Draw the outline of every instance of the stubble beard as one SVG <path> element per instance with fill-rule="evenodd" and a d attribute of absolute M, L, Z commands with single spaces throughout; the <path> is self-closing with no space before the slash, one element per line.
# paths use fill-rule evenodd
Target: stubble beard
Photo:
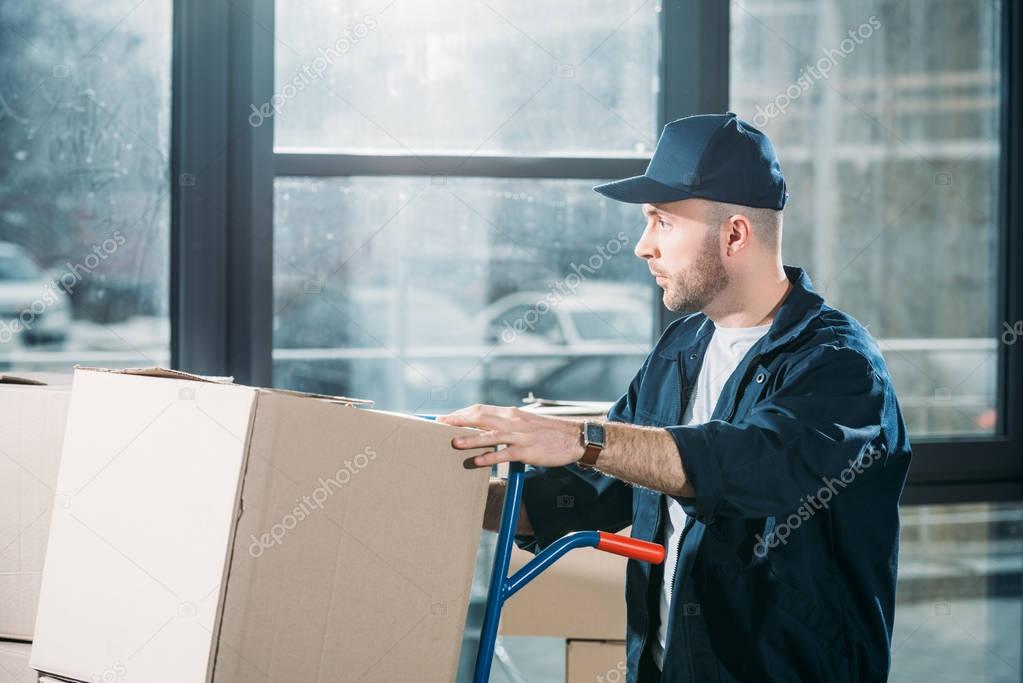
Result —
<path fill-rule="evenodd" d="M 695 312 L 703 310 L 729 284 L 729 277 L 718 252 L 717 231 L 708 229 L 708 237 L 705 241 L 700 256 L 694 264 L 682 272 L 667 275 L 668 283 L 663 296 L 665 306 L 670 310 L 676 312 Z"/>

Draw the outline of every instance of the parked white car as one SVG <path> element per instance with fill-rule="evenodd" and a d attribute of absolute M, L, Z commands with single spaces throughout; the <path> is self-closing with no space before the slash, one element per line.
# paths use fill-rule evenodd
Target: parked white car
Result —
<path fill-rule="evenodd" d="M 69 335 L 71 320 L 71 311 L 69 298 L 53 279 L 46 276 L 29 254 L 21 246 L 8 242 L 0 242 L 0 344 L 20 343 L 26 345 L 49 344 L 63 344 Z"/>
<path fill-rule="evenodd" d="M 653 304 L 651 290 L 631 285 L 608 283 L 586 283 L 575 292 L 562 295 L 556 291 L 517 292 L 503 297 L 493 302 L 478 315 L 478 323 L 486 332 L 487 341 L 512 344 L 565 346 L 571 349 L 629 344 L 637 344 L 648 347 L 653 330 Z"/>

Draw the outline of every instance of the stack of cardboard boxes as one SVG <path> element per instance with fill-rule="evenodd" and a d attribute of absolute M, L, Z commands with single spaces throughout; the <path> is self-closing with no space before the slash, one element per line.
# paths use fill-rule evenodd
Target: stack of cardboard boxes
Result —
<path fill-rule="evenodd" d="M 37 678 L 28 663 L 50 520 L 50 511 L 55 489 L 70 392 L 70 376 L 30 374 L 26 375 L 0 375 L 0 545 L 0 683 L 34 683 Z"/>
<path fill-rule="evenodd" d="M 566 683 L 621 682 L 625 681 L 625 558 L 584 547 L 568 553 L 524 587 L 504 605 L 500 633 L 512 636 L 542 636 L 566 639 Z M 534 399 L 525 408 L 540 413 L 582 420 L 605 417 L 610 407 L 607 403 Z M 514 573 L 532 558 L 533 554 L 514 548 L 509 572 Z M 628 535 L 628 528 L 620 534 Z"/>
<path fill-rule="evenodd" d="M 21 642 L 4 640 L 0 642 L 0 683 L 36 683 L 36 673 L 29 664 L 30 644 Z"/>
<path fill-rule="evenodd" d="M 20 615 L 16 624 L 0 628 L 4 634 L 33 639 L 31 668 L 59 680 L 150 683 L 271 680 L 454 680 L 489 472 L 464 465 L 476 452 L 457 452 L 449 442 L 461 430 L 414 417 L 371 410 L 356 400 L 259 389 L 166 370 L 129 371 L 76 370 L 69 403 L 63 389 L 66 423 L 52 406 L 15 420 L 4 412 L 3 438 L 23 439 L 4 449 L 18 451 L 19 512 L 3 509 L 4 542 L 31 546 L 31 562 L 22 547 L 16 563 L 4 554 L 3 572 L 17 578 L 0 590 L 2 615 Z M 26 463 L 26 443 L 43 436 L 51 442 L 66 424 L 60 468 L 54 481 L 56 447 L 36 463 Z M 37 574 L 42 549 L 37 537 L 26 538 L 35 514 L 45 516 L 51 500 L 53 507 L 41 585 Z M 8 650 L 28 647 L 11 644 L 0 650 L 0 666 L 15 672 Z M 31 624 L 37 587 L 39 593 L 37 623 Z"/>

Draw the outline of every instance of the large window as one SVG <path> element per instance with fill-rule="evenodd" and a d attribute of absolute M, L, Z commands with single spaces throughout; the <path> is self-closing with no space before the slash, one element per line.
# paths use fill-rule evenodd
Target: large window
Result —
<path fill-rule="evenodd" d="M 737 0 L 732 3 L 730 107 L 773 138 L 792 194 L 785 212 L 786 261 L 803 265 L 829 301 L 866 324 L 884 352 L 912 435 L 994 434 L 999 424 L 997 383 L 999 338 L 1004 329 L 998 306 L 1001 92 L 1000 2 L 935 0 L 924 3 L 856 2 L 837 0 L 783 3 Z"/>
<path fill-rule="evenodd" d="M 641 0 L 612 3 L 522 1 L 402 3 L 386 0 L 335 3 L 321 1 L 277 4 L 276 48 L 276 145 L 281 148 L 311 148 L 418 155 L 431 152 L 559 154 L 648 153 L 656 119 L 657 3 Z M 566 24 L 571 23 L 571 40 L 566 40 Z"/>
<path fill-rule="evenodd" d="M 1019 593 L 1023 556 L 1023 508 L 1018 504 L 971 504 L 951 506 L 916 506 L 903 509 L 899 581 L 892 647 L 891 683 L 959 683 L 964 681 L 994 683 L 1020 683 L 1020 627 L 1023 617 Z M 508 637 L 503 639 L 505 656 L 495 661 L 495 680 L 552 683 L 563 681 L 565 642 L 556 638 Z"/>
<path fill-rule="evenodd" d="M 641 222 L 630 208 L 599 200 L 588 181 L 452 178 L 437 186 L 429 177 L 356 178 L 278 180 L 275 201 L 275 384 L 323 392 L 347 391 L 368 396 L 390 408 L 445 411 L 477 401 L 514 405 L 531 391 L 543 396 L 617 398 L 648 352 L 653 330 L 652 293 L 632 251 Z"/>
<path fill-rule="evenodd" d="M 41 0 L 0 3 L 0 370 L 69 371 L 73 363 L 104 366 L 167 364 L 169 359 L 168 291 L 169 273 L 168 149 L 170 118 L 171 2 L 96 2 Z"/>
<path fill-rule="evenodd" d="M 1015 324 L 1003 317 L 1000 271 L 1003 263 L 1003 99 L 1002 3 L 983 0 L 903 3 L 826 0 L 782 4 L 736 0 L 731 3 L 731 108 L 769 134 L 777 147 L 791 194 L 785 213 L 785 260 L 804 266 L 828 301 L 858 318 L 880 342 L 916 447 L 910 476 L 958 476 L 934 466 L 939 447 L 963 445 L 958 451 L 946 450 L 985 474 L 992 471 L 998 445 L 1014 419 L 1001 402 L 1001 359 L 1013 349 Z M 894 638 L 892 681 L 1019 681 L 1023 554 L 1020 507 L 1014 504 L 904 506 Z"/>
<path fill-rule="evenodd" d="M 254 126 L 273 119 L 276 168 L 273 223 L 273 382 L 282 387 L 369 397 L 381 408 L 424 413 L 442 413 L 475 402 L 515 405 L 531 392 L 546 398 L 615 400 L 628 385 L 654 340 L 656 295 L 645 266 L 632 252 L 645 223 L 638 208 L 605 200 L 590 189 L 600 179 L 641 173 L 659 128 L 659 5 L 648 0 L 617 3 L 462 2 L 453 0 L 419 5 L 389 2 L 276 4 L 274 96 L 251 114 Z M 472 667 L 493 538 L 483 538 L 459 678 L 466 681 Z"/>
<path fill-rule="evenodd" d="M 705 0 L 547 3 L 501 0 L 274 2 L 24 0 L 0 3 L 0 370 L 67 370 L 74 363 L 105 366 L 167 364 L 244 382 L 369 397 L 381 408 L 432 414 L 478 401 L 516 405 L 524 396 L 611 401 L 620 395 L 668 318 L 643 263 L 631 254 L 643 226 L 638 208 L 604 200 L 589 189 L 600 181 L 642 173 L 663 123 L 688 114 L 732 110 L 766 131 L 776 143 L 792 196 L 786 211 L 785 262 L 805 267 L 828 301 L 859 318 L 882 344 L 915 443 L 907 494 L 905 514 L 893 680 L 1020 680 L 1020 539 L 1023 292 L 1019 226 L 1020 104 L 1019 4 L 1000 1 Z M 962 655 L 953 665 L 934 667 L 948 651 Z"/>
<path fill-rule="evenodd" d="M 903 507 L 896 617 L 892 646 L 893 658 L 892 681 L 928 681 L 935 683 L 970 680 L 992 683 L 1018 683 L 1021 678 L 1021 653 L 1020 626 L 1023 621 L 1023 609 L 1020 598 L 1020 584 L 1023 573 L 1023 507 L 1016 503 Z"/>
<path fill-rule="evenodd" d="M 657 3 L 639 1 L 593 7 L 591 3 L 566 4 L 445 2 L 428 4 L 350 3 L 340 10 L 334 3 L 276 4 L 276 93 L 265 109 L 254 108 L 254 123 L 272 116 L 280 169 L 274 191 L 274 384 L 293 388 L 367 396 L 386 408 L 438 413 L 478 401 L 516 405 L 530 392 L 549 398 L 616 399 L 638 368 L 654 340 L 654 295 L 645 266 L 631 253 L 644 225 L 639 209 L 605 200 L 590 190 L 608 163 L 638 173 L 654 142 L 657 125 L 659 32 Z M 573 21 L 571 40 L 565 40 L 564 24 Z M 518 166 L 528 155 L 530 168 Z"/>

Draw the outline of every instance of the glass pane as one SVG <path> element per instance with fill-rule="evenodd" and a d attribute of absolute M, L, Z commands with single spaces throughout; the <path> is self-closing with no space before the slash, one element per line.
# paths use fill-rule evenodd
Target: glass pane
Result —
<path fill-rule="evenodd" d="M 935 0 L 927 3 L 829 0 L 818 2 L 732 2 L 731 108 L 772 136 L 792 194 L 786 212 L 785 262 L 804 266 L 830 302 L 860 319 L 883 344 L 909 427 L 915 435 L 992 433 L 996 427 L 996 364 L 1000 338 L 1006 322 L 996 318 L 999 135 L 1001 3 L 996 0 Z"/>
<path fill-rule="evenodd" d="M 68 371 L 74 363 L 107 366 L 169 364 L 168 284 L 169 268 L 168 155 L 170 118 L 171 2 L 43 2 L 0 3 L 0 369 Z"/>
<path fill-rule="evenodd" d="M 437 0 L 429 3 L 360 0 L 344 3 L 320 1 L 276 3 L 276 90 L 272 101 L 255 106 L 250 121 L 256 124 L 273 115 L 278 148 L 321 148 L 413 154 L 432 152 L 557 154 L 566 153 L 645 153 L 655 141 L 654 132 L 658 53 L 658 3 L 640 0 L 610 3 L 570 2 Z"/>
<path fill-rule="evenodd" d="M 1020 589 L 1023 578 L 1023 507 L 1017 504 L 1003 505 L 980 504 L 972 505 L 903 507 L 898 593 L 892 647 L 893 664 L 890 679 L 894 683 L 1019 683 L 1021 655 L 1020 629 L 1023 618 Z M 507 657 L 496 667 L 494 680 L 506 681 L 527 680 L 533 683 L 556 683 L 564 680 L 563 660 L 565 641 L 549 638 L 503 637 Z M 463 651 L 463 658 L 471 668 L 472 657 Z M 492 543 L 494 534 L 483 534 Z"/>
<path fill-rule="evenodd" d="M 896 616 L 892 646 L 893 656 L 892 681 L 1018 683 L 1021 679 L 1021 578 L 1023 574 L 1023 507 L 1012 505 L 977 504 L 971 505 L 910 507 L 902 509 L 902 534 Z"/>
<path fill-rule="evenodd" d="M 609 201 L 592 192 L 590 181 L 401 178 L 277 179 L 275 195 L 275 252 L 274 381 L 276 386 L 370 398 L 381 408 L 425 413 L 446 411 L 476 402 L 516 405 L 531 391 L 544 398 L 613 400 L 622 395 L 653 343 L 654 291 L 645 265 L 631 253 L 645 222 L 638 208 Z"/>

